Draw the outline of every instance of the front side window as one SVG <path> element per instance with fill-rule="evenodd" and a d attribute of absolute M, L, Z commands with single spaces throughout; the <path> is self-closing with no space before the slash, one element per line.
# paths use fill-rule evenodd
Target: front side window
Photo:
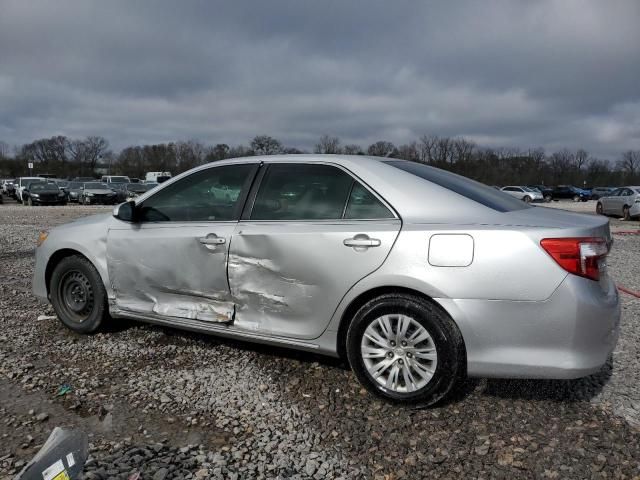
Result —
<path fill-rule="evenodd" d="M 250 219 L 255 220 L 330 220 L 341 219 L 353 180 L 347 173 L 335 167 L 326 165 L 300 164 L 273 164 L 268 167 L 256 196 Z"/>
<path fill-rule="evenodd" d="M 170 221 L 177 222 L 200 221 L 230 221 L 238 219 L 241 207 L 240 200 L 250 183 L 255 168 L 255 164 L 240 164 L 223 166 L 210 168 L 196 172 L 166 187 L 139 205 L 138 212 L 138 220 L 145 222 L 155 222 Z"/>

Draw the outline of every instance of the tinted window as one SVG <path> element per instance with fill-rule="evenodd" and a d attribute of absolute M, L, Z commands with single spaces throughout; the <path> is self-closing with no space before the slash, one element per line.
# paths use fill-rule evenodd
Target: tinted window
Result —
<path fill-rule="evenodd" d="M 619 196 L 621 193 L 622 189 L 615 189 L 615 190 L 611 192 L 609 196 Z"/>
<path fill-rule="evenodd" d="M 336 167 L 325 165 L 297 164 L 271 164 L 268 169 L 261 183 L 251 214 L 251 219 L 260 220 L 314 220 L 341 219 L 353 180 L 349 175 Z"/>
<path fill-rule="evenodd" d="M 375 219 L 394 218 L 393 214 L 384 204 L 362 185 L 355 181 L 353 186 L 345 213 L 344 218 L 349 219 Z"/>
<path fill-rule="evenodd" d="M 512 196 L 488 186 L 459 175 L 432 167 L 404 160 L 395 160 L 384 162 L 390 165 L 412 174 L 450 190 L 471 200 L 498 211 L 502 212 L 515 211 L 532 207 Z"/>
<path fill-rule="evenodd" d="M 139 211 L 140 221 L 228 221 L 237 219 L 239 215 L 241 194 L 248 186 L 255 166 L 250 164 L 220 166 L 199 171 L 168 186 L 142 203 Z"/>

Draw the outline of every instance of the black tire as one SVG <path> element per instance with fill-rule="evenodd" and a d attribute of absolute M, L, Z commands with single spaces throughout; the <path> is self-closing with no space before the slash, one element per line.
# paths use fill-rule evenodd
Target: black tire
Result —
<path fill-rule="evenodd" d="M 466 374 L 466 356 L 464 344 L 461 334 L 454 322 L 441 308 L 422 298 L 407 294 L 393 293 L 379 296 L 369 301 L 358 310 L 352 320 L 347 333 L 346 348 L 348 360 L 358 380 L 372 393 L 394 403 L 415 404 L 422 406 L 431 406 L 448 395 Z M 436 348 L 437 364 L 433 376 L 425 386 L 413 392 L 397 392 L 387 388 L 376 381 L 368 372 L 361 354 L 361 344 L 364 333 L 368 326 L 379 317 L 387 314 L 403 314 L 409 316 L 419 323 L 430 335 Z"/>
<path fill-rule="evenodd" d="M 596 213 L 599 215 L 604 215 L 603 208 L 603 207 L 601 203 L 602 202 L 598 202 L 596 206 Z"/>
<path fill-rule="evenodd" d="M 548 203 L 552 201 L 552 197 L 551 195 L 548 195 L 544 196 L 544 200 L 547 204 Z"/>
<path fill-rule="evenodd" d="M 58 317 L 65 326 L 78 333 L 92 333 L 99 329 L 102 323 L 109 319 L 106 291 L 101 278 L 95 267 L 85 258 L 81 256 L 69 256 L 61 260 L 54 269 L 50 281 L 50 295 L 52 304 Z M 80 294 L 76 287 L 80 289 L 85 294 Z M 81 301 L 75 301 L 80 297 Z"/>
<path fill-rule="evenodd" d="M 630 207 L 626 205 L 623 208 L 622 220 L 626 221 L 630 221 L 631 220 L 630 211 Z"/>
<path fill-rule="evenodd" d="M 527 196 L 524 196 L 523 200 L 525 203 L 529 203 L 533 200 L 532 199 L 530 196 L 526 195 Z"/>

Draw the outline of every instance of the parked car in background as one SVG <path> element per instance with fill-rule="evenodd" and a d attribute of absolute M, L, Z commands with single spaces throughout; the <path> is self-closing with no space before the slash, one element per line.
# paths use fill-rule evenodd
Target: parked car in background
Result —
<path fill-rule="evenodd" d="M 67 189 L 68 201 L 74 203 L 79 202 L 82 194 L 83 188 L 83 182 L 73 181 L 68 183 Z"/>
<path fill-rule="evenodd" d="M 600 197 L 596 206 L 596 212 L 599 214 L 621 216 L 625 221 L 640 216 L 640 186 L 628 186 L 616 189 L 607 196 Z"/>
<path fill-rule="evenodd" d="M 501 189 L 501 191 L 521 200 L 527 203 L 534 202 L 539 202 L 544 200 L 543 194 L 539 190 L 530 188 L 525 186 L 506 186 Z"/>
<path fill-rule="evenodd" d="M 542 185 L 529 185 L 528 188 L 535 189 L 536 189 L 542 193 L 545 202 L 549 202 L 552 200 L 553 194 L 553 188 L 548 186 Z"/>
<path fill-rule="evenodd" d="M 75 177 L 70 181 L 83 183 L 88 182 L 94 182 L 98 181 L 96 178 L 92 177 Z"/>
<path fill-rule="evenodd" d="M 97 182 L 88 182 L 82 184 L 82 191 L 78 201 L 84 205 L 114 205 L 119 202 L 117 193 L 105 183 Z"/>
<path fill-rule="evenodd" d="M 571 185 L 559 185 L 553 189 L 553 193 L 552 194 L 553 200 L 564 199 L 572 199 L 574 202 L 585 201 L 589 200 L 590 196 L 589 192 Z"/>
<path fill-rule="evenodd" d="M 39 177 L 19 177 L 15 186 L 14 196 L 18 202 L 23 203 L 22 192 L 26 186 L 28 184 L 32 182 L 46 182 L 46 179 Z"/>
<path fill-rule="evenodd" d="M 108 185 L 113 184 L 120 184 L 131 183 L 130 177 L 126 176 L 102 176 L 101 181 L 101 183 L 104 183 Z"/>
<path fill-rule="evenodd" d="M 149 190 L 154 188 L 158 186 L 159 184 L 156 182 L 149 182 L 145 181 L 144 183 L 148 188 Z"/>
<path fill-rule="evenodd" d="M 598 200 L 599 198 L 608 196 L 616 189 L 613 187 L 595 187 L 591 189 L 591 199 L 594 200 Z"/>
<path fill-rule="evenodd" d="M 68 199 L 69 191 L 69 181 L 60 179 L 54 179 L 50 180 L 52 181 L 57 185 L 60 190 L 64 192 L 66 198 Z"/>
<path fill-rule="evenodd" d="M 79 203 L 86 205 L 96 204 L 111 205 L 118 203 L 118 197 L 116 192 L 106 184 L 99 182 L 90 182 L 82 184 L 82 192 L 79 197 Z"/>
<path fill-rule="evenodd" d="M 90 333 L 111 319 L 129 318 L 207 333 L 347 358 L 358 380 L 373 393 L 391 401 L 429 405 L 445 397 L 467 374 L 472 377 L 577 378 L 600 370 L 616 346 L 621 307 L 615 283 L 607 274 L 605 258 L 612 243 L 608 220 L 594 215 L 580 215 L 556 209 L 536 208 L 470 179 L 422 164 L 394 159 L 332 155 L 252 157 L 214 162 L 183 173 L 132 201 L 117 205 L 112 214 L 87 217 L 41 234 L 36 254 L 33 291 L 37 297 L 51 302 L 60 321 L 75 332 Z M 220 198 L 211 191 L 215 184 L 234 194 Z"/>
<path fill-rule="evenodd" d="M 8 196 L 12 196 L 13 195 L 15 179 L 3 179 L 0 185 L 0 188 L 3 194 Z"/>
<path fill-rule="evenodd" d="M 152 187 L 149 185 L 138 183 L 132 183 L 130 184 L 126 184 L 123 188 L 123 192 L 125 193 L 125 197 L 124 201 L 129 201 L 133 200 L 137 198 L 144 193 L 148 191 Z"/>
<path fill-rule="evenodd" d="M 29 206 L 40 205 L 67 205 L 67 198 L 65 193 L 59 189 L 55 182 L 47 181 L 40 181 L 38 182 L 31 182 L 25 186 L 22 192 L 22 203 Z"/>
<path fill-rule="evenodd" d="M 170 179 L 172 176 L 171 172 L 165 171 L 163 172 L 147 172 L 145 177 L 145 181 L 150 182 L 162 183 Z"/>

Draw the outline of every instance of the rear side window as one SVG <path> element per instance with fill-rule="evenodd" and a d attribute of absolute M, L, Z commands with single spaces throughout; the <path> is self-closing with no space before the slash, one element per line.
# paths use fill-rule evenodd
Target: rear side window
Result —
<path fill-rule="evenodd" d="M 368 190 L 359 183 L 354 181 L 344 217 L 346 219 L 363 219 L 361 220 L 394 218 L 394 214 L 377 198 Z"/>
<path fill-rule="evenodd" d="M 384 161 L 384 163 L 412 174 L 433 183 L 452 191 L 464 197 L 500 212 L 507 212 L 531 208 L 530 206 L 518 199 L 498 190 L 478 182 L 456 174 L 425 165 L 403 160 Z"/>
<path fill-rule="evenodd" d="M 341 219 L 351 188 L 353 180 L 347 173 L 335 167 L 327 165 L 299 164 L 273 164 L 268 167 L 257 194 L 251 214 L 251 220 L 330 220 Z"/>

